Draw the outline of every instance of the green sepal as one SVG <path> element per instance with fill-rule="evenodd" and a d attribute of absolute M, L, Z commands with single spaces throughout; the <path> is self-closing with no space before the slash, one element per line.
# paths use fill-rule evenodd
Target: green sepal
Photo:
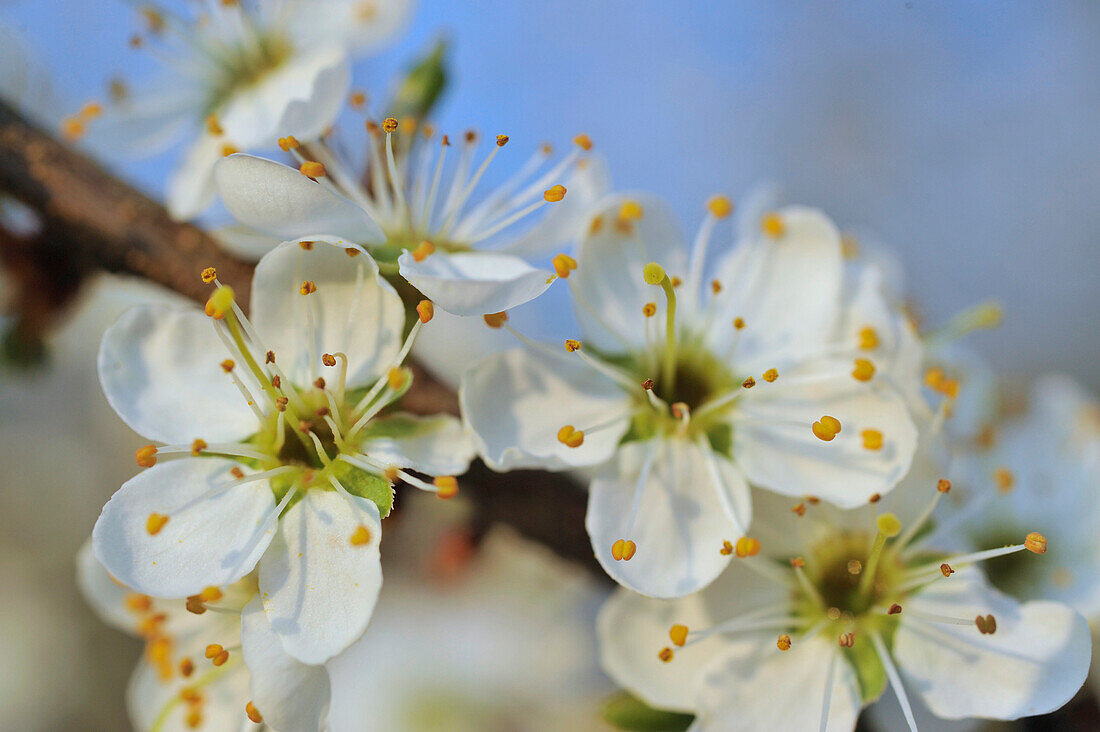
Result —
<path fill-rule="evenodd" d="M 448 76 L 445 58 L 447 44 L 445 40 L 439 40 L 427 55 L 416 62 L 400 82 L 389 105 L 390 115 L 397 117 L 412 116 L 418 119 L 424 119 L 428 117 L 445 88 Z"/>
<path fill-rule="evenodd" d="M 619 729 L 634 732 L 681 732 L 688 729 L 694 720 L 693 715 L 656 709 L 651 707 L 627 692 L 623 692 L 607 702 L 602 711 L 602 716 L 605 721 Z"/>
<path fill-rule="evenodd" d="M 338 459 L 329 469 L 349 493 L 371 501 L 377 505 L 381 519 L 387 517 L 392 509 L 394 498 L 393 488 L 385 479 Z"/>
<path fill-rule="evenodd" d="M 452 418 L 447 416 L 421 417 L 415 417 L 408 414 L 398 413 L 391 416 L 377 418 L 371 421 L 359 434 L 359 440 L 379 438 L 406 439 L 434 432 L 444 422 L 449 422 Z"/>

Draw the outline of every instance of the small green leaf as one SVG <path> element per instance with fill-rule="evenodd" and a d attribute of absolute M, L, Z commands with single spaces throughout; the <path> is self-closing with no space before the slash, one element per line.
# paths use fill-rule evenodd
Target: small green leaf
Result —
<path fill-rule="evenodd" d="M 390 115 L 397 117 L 412 116 L 418 119 L 426 119 L 441 95 L 447 83 L 447 72 L 444 58 L 447 46 L 445 41 L 439 40 L 430 53 L 415 64 L 401 81 L 389 105 Z"/>
<path fill-rule="evenodd" d="M 374 502 L 377 505 L 381 519 L 387 517 L 392 509 L 394 499 L 393 488 L 387 481 L 380 477 L 342 461 L 336 461 L 332 466 L 333 474 L 350 493 Z"/>
<path fill-rule="evenodd" d="M 654 709 L 627 692 L 623 692 L 609 701 L 605 706 L 602 713 L 604 720 L 619 729 L 635 732 L 680 732 L 688 729 L 694 719 L 693 715 Z"/>

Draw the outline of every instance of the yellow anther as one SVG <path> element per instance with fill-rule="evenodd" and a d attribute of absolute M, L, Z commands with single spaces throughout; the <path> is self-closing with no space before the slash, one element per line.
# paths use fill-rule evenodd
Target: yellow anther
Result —
<path fill-rule="evenodd" d="M 151 609 L 153 600 L 150 596 L 139 593 L 130 593 L 125 596 L 124 603 L 126 608 L 132 612 L 139 613 L 143 613 L 147 612 Z"/>
<path fill-rule="evenodd" d="M 181 675 L 186 678 L 191 676 L 193 674 L 195 667 L 193 661 L 189 658 L 184 657 L 179 664 L 179 670 Z"/>
<path fill-rule="evenodd" d="M 774 239 L 780 238 L 785 234 L 786 226 L 781 216 L 775 212 L 767 212 L 760 220 L 761 231 L 767 236 Z"/>
<path fill-rule="evenodd" d="M 225 143 L 220 147 L 221 157 L 227 157 L 240 152 L 240 149 L 230 143 Z"/>
<path fill-rule="evenodd" d="M 229 659 L 229 651 L 224 650 L 212 659 L 212 664 L 217 667 L 224 665 Z"/>
<path fill-rule="evenodd" d="M 571 339 L 565 339 L 565 350 L 570 353 L 581 350 L 582 344 L 579 340 Z"/>
<path fill-rule="evenodd" d="M 800 557 L 795 557 L 790 560 L 791 567 L 796 570 L 805 567 L 805 562 L 804 558 Z"/>
<path fill-rule="evenodd" d="M 157 446 L 150 444 L 138 449 L 135 453 L 135 459 L 138 466 L 145 468 L 151 467 L 156 464 Z"/>
<path fill-rule="evenodd" d="M 507 313 L 504 311 L 496 313 L 483 315 L 483 319 L 486 324 L 487 325 L 492 328 L 501 328 L 508 319 Z"/>
<path fill-rule="evenodd" d="M 1015 477 L 1012 471 L 1006 467 L 1002 466 L 997 468 L 993 472 L 993 479 L 998 488 L 1002 492 L 1007 492 L 1011 490 L 1015 483 Z"/>
<path fill-rule="evenodd" d="M 752 388 L 756 385 L 756 381 L 753 377 L 749 376 L 742 382 L 741 386 L 746 389 Z"/>
<path fill-rule="evenodd" d="M 681 647 L 685 644 L 689 630 L 687 626 L 680 624 L 675 624 L 670 628 L 669 635 L 671 640 L 674 645 Z"/>
<path fill-rule="evenodd" d="M 100 116 L 103 111 L 103 107 L 100 103 L 92 101 L 85 104 L 77 114 L 87 120 L 91 120 Z"/>
<path fill-rule="evenodd" d="M 302 282 L 299 288 L 299 293 L 304 296 L 309 295 L 317 291 L 317 287 L 314 281 L 307 280 Z"/>
<path fill-rule="evenodd" d="M 577 269 L 577 263 L 575 259 L 563 253 L 555 256 L 552 261 L 554 269 L 557 275 L 562 278 L 568 278 L 571 272 Z"/>
<path fill-rule="evenodd" d="M 434 316 L 434 305 L 430 300 L 424 299 L 417 304 L 416 309 L 420 322 L 425 324 L 431 321 Z"/>
<path fill-rule="evenodd" d="M 780 634 L 777 639 L 777 648 L 782 651 L 786 651 L 790 650 L 791 646 L 791 637 L 787 634 Z"/>
<path fill-rule="evenodd" d="M 841 423 L 834 417 L 826 415 L 821 417 L 821 422 L 830 430 L 835 433 L 840 433 L 842 429 Z"/>
<path fill-rule="evenodd" d="M 855 635 L 851 631 L 846 633 L 840 634 L 839 639 L 839 645 L 843 647 L 847 647 L 849 648 L 854 646 L 855 639 Z"/>
<path fill-rule="evenodd" d="M 869 360 L 861 358 L 857 358 L 854 362 L 854 368 L 851 374 L 857 380 L 866 382 L 871 380 L 875 373 L 876 369 L 873 363 Z"/>
<path fill-rule="evenodd" d="M 587 152 L 591 150 L 593 146 L 591 138 L 586 134 L 581 133 L 573 138 L 573 142 Z"/>
<path fill-rule="evenodd" d="M 722 548 L 719 550 L 721 555 L 725 556 L 729 556 L 733 554 L 734 550 L 734 546 L 731 542 L 727 540 L 723 540 Z"/>
<path fill-rule="evenodd" d="M 791 508 L 791 511 L 800 517 L 805 515 L 807 508 L 805 502 L 800 502 Z"/>
<path fill-rule="evenodd" d="M 779 374 L 776 368 L 771 368 L 763 373 L 762 377 L 766 382 L 771 383 L 777 380 Z"/>
<path fill-rule="evenodd" d="M 942 563 L 939 568 L 941 573 L 945 578 L 950 576 L 956 572 L 950 565 L 946 563 Z"/>
<path fill-rule="evenodd" d="M 717 218 L 726 218 L 733 212 L 733 205 L 728 197 L 723 195 L 717 195 L 710 198 L 706 203 L 709 213 Z"/>
<path fill-rule="evenodd" d="M 330 367 L 334 367 L 336 364 L 336 359 L 334 355 L 327 353 L 323 353 L 321 359 L 324 366 Z"/>
<path fill-rule="evenodd" d="M 859 345 L 860 349 L 869 350 L 876 348 L 879 344 L 879 339 L 877 331 L 873 327 L 867 326 L 860 329 L 858 333 Z"/>
<path fill-rule="evenodd" d="M 203 451 L 207 449 L 208 443 L 204 440 L 200 438 L 196 438 L 191 445 L 191 453 L 194 458 L 200 456 Z"/>
<path fill-rule="evenodd" d="M 398 127 L 398 119 L 391 117 L 387 117 L 383 122 L 382 126 L 384 131 L 388 133 L 392 133 L 396 131 Z"/>
<path fill-rule="evenodd" d="M 882 513 L 876 519 L 876 525 L 879 532 L 889 538 L 895 537 L 900 533 L 902 526 L 900 521 L 896 515 L 892 513 Z"/>
<path fill-rule="evenodd" d="M 284 151 L 288 152 L 293 149 L 296 149 L 300 147 L 300 142 L 292 135 L 278 139 L 278 146 Z"/>
<path fill-rule="evenodd" d="M 235 362 L 231 359 L 224 359 L 220 364 L 221 368 L 227 373 L 229 373 L 233 370 L 235 366 Z"/>
<path fill-rule="evenodd" d="M 644 210 L 640 203 L 632 200 L 626 200 L 621 205 L 618 212 L 618 219 L 628 221 L 640 220 L 644 215 Z"/>
<path fill-rule="evenodd" d="M 207 586 L 196 596 L 202 601 L 206 603 L 215 602 L 223 598 L 224 593 L 217 586 Z"/>
<path fill-rule="evenodd" d="M 1036 532 L 1030 532 L 1025 539 L 1025 548 L 1029 551 L 1036 554 L 1044 554 L 1047 550 L 1047 540 L 1045 536 Z"/>
<path fill-rule="evenodd" d="M 202 712 L 201 707 L 195 707 L 188 712 L 185 718 L 185 724 L 191 729 L 197 729 L 202 726 L 204 719 Z"/>
<path fill-rule="evenodd" d="M 711 289 L 713 294 L 718 294 L 722 291 L 723 287 L 721 283 L 718 279 L 714 279 L 711 283 Z"/>
<path fill-rule="evenodd" d="M 372 536 L 370 530 L 364 525 L 360 524 L 353 532 L 349 540 L 351 545 L 356 546 L 361 546 L 369 544 Z"/>
<path fill-rule="evenodd" d="M 544 200 L 552 203 L 561 201 L 567 193 L 567 189 L 563 185 L 557 184 L 544 191 Z"/>
<path fill-rule="evenodd" d="M 398 391 L 405 387 L 409 379 L 409 375 L 407 371 L 400 367 L 391 367 L 387 374 L 387 384 L 391 390 Z"/>
<path fill-rule="evenodd" d="M 833 440 L 841 430 L 841 425 L 839 421 L 833 417 L 825 415 L 819 421 L 815 421 L 812 425 L 812 431 L 815 436 L 822 440 L 827 442 Z"/>
<path fill-rule="evenodd" d="M 937 482 L 937 488 L 938 492 L 943 493 L 949 493 L 952 487 L 950 480 L 946 479 L 939 479 Z"/>
<path fill-rule="evenodd" d="M 325 167 L 322 163 L 315 161 L 304 161 L 299 167 L 300 173 L 305 176 L 314 180 L 326 176 L 326 171 Z"/>
<path fill-rule="evenodd" d="M 207 659 L 213 659 L 223 651 L 223 647 L 219 644 L 214 643 L 207 645 L 205 649 L 204 654 Z"/>
<path fill-rule="evenodd" d="M 440 147 L 450 147 L 451 143 L 448 135 L 444 134 L 440 140 Z M 369 130 L 369 125 L 368 128 Z"/>
<path fill-rule="evenodd" d="M 678 276 L 674 275 L 670 277 L 670 282 L 673 287 L 679 287 L 683 283 L 682 279 Z"/>
<path fill-rule="evenodd" d="M 868 450 L 876 451 L 882 449 L 884 442 L 884 437 L 881 431 L 874 429 L 866 429 L 861 432 L 863 447 Z"/>
<path fill-rule="evenodd" d="M 496 145 L 499 147 L 504 147 L 508 143 L 510 138 L 506 135 L 497 135 L 496 140 Z"/>
<path fill-rule="evenodd" d="M 632 540 L 618 539 L 613 544 L 611 549 L 612 557 L 617 561 L 628 561 L 636 554 L 636 545 Z"/>
<path fill-rule="evenodd" d="M 217 319 L 224 318 L 226 314 L 232 310 L 235 296 L 233 289 L 223 284 L 216 289 L 207 302 L 206 309 L 206 314 L 211 317 Z"/>
<path fill-rule="evenodd" d="M 742 330 L 745 326 L 745 322 L 743 318 L 738 317 L 733 320 L 733 327 L 738 330 Z"/>
<path fill-rule="evenodd" d="M 902 606 L 894 602 L 887 611 L 887 615 L 894 615 L 902 613 Z"/>
<path fill-rule="evenodd" d="M 150 6 L 146 6 L 139 9 L 141 15 L 148 26 L 150 32 L 157 33 L 163 31 L 166 26 L 166 22 L 164 16 L 156 9 Z"/>
<path fill-rule="evenodd" d="M 349 96 L 349 104 L 353 107 L 358 109 L 365 106 L 367 100 L 367 96 L 362 90 L 355 90 Z"/>
<path fill-rule="evenodd" d="M 74 140 L 83 136 L 86 131 L 86 125 L 85 120 L 79 117 L 73 116 L 65 119 L 61 124 L 61 129 L 63 134 L 67 139 Z"/>
<path fill-rule="evenodd" d="M 564 425 L 557 433 L 557 437 L 558 441 L 567 446 L 572 448 L 576 448 L 582 445 L 584 441 L 584 432 L 580 430 L 576 430 L 573 425 Z"/>
<path fill-rule="evenodd" d="M 437 496 L 441 499 L 449 499 L 457 495 L 459 489 L 457 479 L 453 476 L 438 476 L 433 479 L 433 483 L 437 488 Z"/>
<path fill-rule="evenodd" d="M 995 634 L 997 627 L 995 618 L 991 613 L 984 616 L 978 614 L 975 618 L 975 625 L 981 634 Z"/>
<path fill-rule="evenodd" d="M 160 532 L 169 520 L 169 516 L 153 512 L 149 515 L 146 522 L 146 529 L 149 535 L 155 535 Z"/>
<path fill-rule="evenodd" d="M 658 657 L 662 662 L 666 663 L 670 662 L 673 658 L 674 654 L 671 648 L 665 647 L 658 653 Z"/>
<path fill-rule="evenodd" d="M 643 279 L 646 284 L 653 285 L 658 285 L 662 283 L 666 276 L 664 268 L 659 264 L 655 262 L 651 262 L 643 267 Z"/>
<path fill-rule="evenodd" d="M 876 492 L 871 495 L 868 500 L 870 504 L 874 504 L 880 502 L 882 497 L 881 494 Z"/>
<path fill-rule="evenodd" d="M 215 267 L 208 267 L 203 269 L 200 275 L 203 283 L 208 284 L 212 283 L 217 277 L 217 272 Z"/>
<path fill-rule="evenodd" d="M 602 230 L 604 222 L 603 217 L 599 215 L 595 215 L 591 220 L 589 224 L 588 231 L 590 235 L 594 235 L 598 233 Z"/>
<path fill-rule="evenodd" d="M 419 263 L 435 252 L 435 246 L 431 241 L 423 240 L 412 253 L 414 260 Z"/>
<path fill-rule="evenodd" d="M 656 311 L 656 304 L 652 302 L 648 302 L 643 307 L 643 313 L 647 318 L 655 315 Z"/>
<path fill-rule="evenodd" d="M 758 555 L 761 548 L 761 544 L 759 540 L 751 537 L 742 537 L 735 543 L 735 549 L 736 555 L 740 558 L 744 558 Z"/>
<path fill-rule="evenodd" d="M 250 721 L 256 724 L 261 724 L 263 721 L 263 717 L 257 709 L 252 701 L 249 701 L 245 707 L 246 715 Z"/>
<path fill-rule="evenodd" d="M 265 363 L 275 363 L 275 355 L 272 350 L 268 350 L 265 355 Z"/>

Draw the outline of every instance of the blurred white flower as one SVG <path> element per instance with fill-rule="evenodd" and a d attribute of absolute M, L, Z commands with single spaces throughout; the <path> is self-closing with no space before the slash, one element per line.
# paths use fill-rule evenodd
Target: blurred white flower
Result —
<path fill-rule="evenodd" d="M 63 123 L 63 131 L 74 139 L 89 131 L 102 146 L 137 154 L 147 154 L 186 136 L 191 140 L 188 152 L 167 183 L 167 203 L 171 215 L 182 220 L 200 215 L 214 200 L 213 167 L 217 160 L 233 151 L 273 146 L 280 135 L 293 134 L 306 141 L 318 137 L 331 125 L 346 100 L 350 82 L 350 56 L 375 49 L 395 35 L 411 12 L 411 0 L 202 0 L 177 10 L 154 2 L 135 2 L 148 32 L 133 37 L 132 46 L 148 49 L 165 68 L 165 74 L 140 91 L 131 91 L 119 79 L 111 83 L 112 104 L 90 103 Z"/>
<path fill-rule="evenodd" d="M 1014 537 L 1015 545 L 960 555 L 947 554 L 928 540 L 926 518 L 949 484 L 933 487 L 934 501 L 919 515 L 906 510 L 907 526 L 893 513 L 879 513 L 872 524 L 866 511 L 831 512 L 823 506 L 802 517 L 771 511 L 770 540 L 744 539 L 738 547 L 739 560 L 718 580 L 700 594 L 670 602 L 642 598 L 621 590 L 601 611 L 599 630 L 603 666 L 615 680 L 654 706 L 695 713 L 697 730 L 757 730 L 854 729 L 861 708 L 892 688 L 910 729 L 916 729 L 908 693 L 913 692 L 934 715 L 948 719 L 974 717 L 1007 720 L 1049 712 L 1065 704 L 1083 684 L 1092 652 L 1086 619 L 1065 604 L 1039 600 L 1021 603 L 989 586 L 975 564 L 1022 551 L 1044 553 L 1047 540 L 1036 532 Z M 909 500 L 906 485 L 887 497 Z M 1043 561 L 1030 556 L 1012 558 L 1019 563 Z"/>
<path fill-rule="evenodd" d="M 405 308 L 368 255 L 357 247 L 335 241 L 286 242 L 262 259 L 253 278 L 250 323 L 211 269 L 202 276 L 216 286 L 205 315 L 197 310 L 147 306 L 133 309 L 105 334 L 99 357 L 100 379 L 110 404 L 135 431 L 163 445 L 139 448 L 136 461 L 148 469 L 124 484 L 104 508 L 93 533 L 97 558 L 123 583 L 152 596 L 178 598 L 237 581 L 256 566 L 265 620 L 290 655 L 306 663 L 322 663 L 359 637 L 367 625 L 382 581 L 379 559 L 380 523 L 392 504 L 392 487 L 399 479 L 446 498 L 458 491 L 454 474 L 464 472 L 473 454 L 470 440 L 455 418 L 378 414 L 408 390 L 412 373 L 400 366 L 427 317 L 416 323 L 402 345 Z M 430 483 L 405 469 L 438 476 Z"/>
<path fill-rule="evenodd" d="M 300 170 L 249 155 L 231 155 L 215 167 L 216 186 L 226 206 L 241 223 L 283 239 L 320 233 L 341 236 L 367 247 L 387 272 L 398 272 L 441 309 L 457 315 L 480 315 L 503 311 L 539 296 L 559 277 L 568 277 L 576 263 L 563 252 L 553 257 L 553 270 L 531 265 L 528 260 L 548 257 L 578 237 L 586 209 L 607 191 L 606 173 L 597 158 L 581 157 L 592 145 L 586 136 L 577 136 L 574 150 L 549 167 L 550 147 L 542 146 L 507 181 L 475 201 L 472 197 L 489 166 L 509 141 L 498 135 L 487 157 L 474 169 L 478 135 L 466 133 L 454 170 L 444 165 L 452 142 L 446 134 L 437 140 L 431 127 L 389 118 L 380 126 L 370 122 L 368 185 L 323 144 L 301 145 L 293 138 L 281 142 L 300 159 Z M 550 203 L 554 209 L 526 229 L 516 234 L 517 225 Z"/>
<path fill-rule="evenodd" d="M 889 491 L 907 472 L 917 441 L 904 396 L 919 372 L 920 346 L 907 321 L 885 303 L 874 267 L 844 270 L 839 233 L 818 211 L 792 207 L 758 217 L 742 242 L 708 268 L 707 246 L 713 229 L 732 209 L 725 197 L 714 198 L 693 247 L 689 250 L 665 204 L 648 196 L 615 196 L 605 200 L 591 218 L 578 255 L 578 268 L 569 281 L 586 340 L 566 340 L 564 350 L 534 343 L 515 331 L 526 347 L 486 358 L 464 375 L 459 399 L 483 456 L 495 469 L 605 467 L 591 484 L 587 523 L 597 558 L 615 580 L 643 594 L 662 597 L 681 596 L 707 585 L 729 564 L 734 541 L 745 533 L 752 517 L 748 481 L 789 496 L 814 495 L 843 507 L 861 506 L 872 495 Z M 509 328 L 500 317 L 490 324 Z"/>

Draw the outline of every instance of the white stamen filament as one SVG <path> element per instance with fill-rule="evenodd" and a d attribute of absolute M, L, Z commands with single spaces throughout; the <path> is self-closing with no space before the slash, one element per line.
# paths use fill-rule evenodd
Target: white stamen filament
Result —
<path fill-rule="evenodd" d="M 829 713 L 834 686 L 836 673 L 836 665 L 840 654 L 833 652 L 831 656 L 826 678 L 825 690 L 823 698 L 819 732 L 826 732 L 827 730 Z"/>
<path fill-rule="evenodd" d="M 913 712 L 896 668 L 877 632 L 872 630 L 868 633 L 885 670 L 896 697 L 900 705 L 911 732 L 918 732 Z"/>

